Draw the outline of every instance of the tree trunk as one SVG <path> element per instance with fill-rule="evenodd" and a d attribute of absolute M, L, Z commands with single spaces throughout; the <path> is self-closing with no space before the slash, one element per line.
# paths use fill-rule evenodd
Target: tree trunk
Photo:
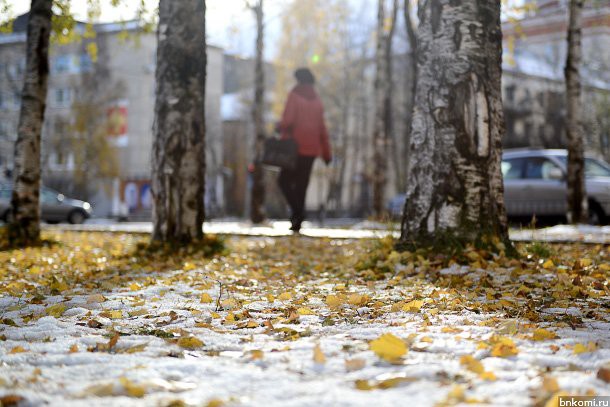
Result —
<path fill-rule="evenodd" d="M 392 157 L 389 150 L 396 151 L 397 146 L 396 137 L 394 130 L 394 115 L 393 108 L 394 94 L 393 89 L 394 85 L 393 70 L 393 42 L 399 6 L 398 0 L 393 0 L 392 5 L 389 30 L 385 36 L 384 53 L 385 80 L 386 82 L 383 106 L 384 136 L 385 138 L 386 162 L 390 161 Z M 381 195 L 381 211 L 384 210 L 385 193 Z M 395 178 L 400 178 L 400 174 L 396 170 Z M 387 164 L 386 166 L 386 185 L 387 183 Z"/>
<path fill-rule="evenodd" d="M 409 152 L 411 129 L 413 110 L 415 101 L 415 97 L 417 77 L 417 39 L 415 27 L 411 15 L 410 0 L 405 0 L 404 11 L 405 24 L 411 53 L 410 56 L 410 81 L 407 82 L 407 86 L 405 102 L 405 133 L 403 143 L 403 150 L 399 151 L 396 147 L 397 154 L 403 153 L 402 157 L 404 161 L 403 165 L 400 169 L 402 175 L 401 179 L 403 180 L 399 189 L 405 188 L 408 177 L 409 160 L 410 156 Z"/>
<path fill-rule="evenodd" d="M 265 84 L 263 60 L 264 43 L 263 8 L 263 0 L 258 0 L 258 3 L 252 9 L 255 14 L 257 27 L 256 50 L 255 73 L 255 94 L 252 114 L 254 123 L 255 135 L 255 141 L 254 150 L 255 162 L 252 177 L 251 209 L 250 218 L 253 223 L 262 223 L 266 218 L 264 209 L 265 195 L 264 174 L 262 165 L 260 162 L 263 152 L 265 137 L 264 108 L 264 94 Z"/>
<path fill-rule="evenodd" d="M 152 175 L 153 217 L 154 226 L 152 238 L 159 241 L 187 243 L 203 237 L 202 226 L 204 219 L 205 147 L 205 90 L 206 68 L 205 17 L 205 0 L 161 0 L 159 6 L 158 46 L 157 51 L 155 120 L 153 127 L 154 139 L 152 158 Z"/>
<path fill-rule="evenodd" d="M 385 26 L 385 11 L 384 0 L 378 0 L 377 39 L 375 61 L 376 59 L 376 73 L 374 85 L 375 103 L 375 118 L 373 132 L 373 209 L 375 216 L 380 217 L 383 211 L 384 205 L 383 206 L 385 188 L 387 181 L 387 142 L 384 123 L 384 104 L 389 85 L 386 76 L 386 67 L 385 48 L 386 38 L 384 26 Z"/>
<path fill-rule="evenodd" d="M 568 210 L 567 217 L 569 223 L 583 223 L 587 221 L 587 200 L 585 186 L 584 154 L 581 100 L 581 81 L 579 72 L 581 61 L 581 18 L 584 0 L 571 0 L 569 8 L 568 45 L 567 59 L 565 69 L 567 104 L 567 110 L 566 125 L 568 142 L 567 189 Z"/>
<path fill-rule="evenodd" d="M 49 60 L 48 55 L 52 13 L 52 0 L 32 0 L 27 30 L 26 55 L 26 69 L 23 88 L 17 140 L 15 146 L 14 185 L 11 203 L 13 214 L 13 219 L 9 228 L 10 239 L 15 243 L 27 245 L 40 241 L 40 217 L 39 196 L 41 173 L 41 159 L 40 154 L 41 134 L 45 111 L 49 68 Z"/>
<path fill-rule="evenodd" d="M 503 187 L 501 171 L 501 139 L 505 130 L 501 96 L 501 54 L 500 1 L 476 1 L 430 0 L 421 3 L 418 33 L 418 77 L 411 135 L 409 176 L 406 201 L 403 213 L 400 243 L 403 247 L 424 246 L 445 247 L 448 243 L 455 244 L 508 242 L 507 224 L 503 198 Z"/>

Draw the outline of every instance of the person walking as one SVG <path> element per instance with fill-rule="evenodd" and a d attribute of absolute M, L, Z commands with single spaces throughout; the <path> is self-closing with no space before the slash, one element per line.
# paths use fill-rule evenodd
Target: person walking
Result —
<path fill-rule="evenodd" d="M 314 87 L 315 77 L 308 68 L 299 68 L 294 72 L 297 84 L 289 93 L 281 120 L 275 128 L 280 132 L 282 139 L 293 138 L 298 146 L 298 155 L 295 169 L 282 169 L 278 179 L 279 186 L 291 210 L 291 231 L 298 233 L 305 218 L 305 201 L 306 193 L 314 160 L 318 156 L 322 157 L 327 165 L 331 162 L 332 157 L 328 134 L 324 120 L 324 111 L 322 103 Z"/>

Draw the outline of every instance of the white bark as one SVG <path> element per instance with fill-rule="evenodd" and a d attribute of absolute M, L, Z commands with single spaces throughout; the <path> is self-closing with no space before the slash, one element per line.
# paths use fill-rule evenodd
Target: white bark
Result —
<path fill-rule="evenodd" d="M 11 238 L 20 243 L 38 242 L 40 235 L 40 219 L 39 196 L 41 173 L 41 163 L 40 156 L 41 134 L 45 111 L 49 68 L 48 54 L 52 12 L 52 0 L 32 0 L 27 30 L 26 53 L 26 69 L 21 100 L 21 108 L 15 148 L 14 187 L 11 203 L 13 212 L 13 220 L 10 226 Z"/>
<path fill-rule="evenodd" d="M 187 242 L 203 237 L 202 226 L 204 218 L 205 131 L 205 110 L 204 106 L 206 67 L 205 34 L 205 2 L 201 0 L 160 0 L 156 80 L 157 85 L 156 96 L 153 152 L 152 156 L 153 234 L 153 240 Z"/>
<path fill-rule="evenodd" d="M 411 133 L 411 146 L 407 198 L 403 215 L 401 243 L 415 245 L 438 242 L 447 239 L 469 242 L 491 236 L 507 241 L 507 229 L 503 198 L 503 188 L 500 168 L 501 156 L 501 140 L 504 129 L 500 84 L 501 76 L 501 51 L 500 2 L 428 0 L 421 3 L 418 33 L 418 75 Z"/>

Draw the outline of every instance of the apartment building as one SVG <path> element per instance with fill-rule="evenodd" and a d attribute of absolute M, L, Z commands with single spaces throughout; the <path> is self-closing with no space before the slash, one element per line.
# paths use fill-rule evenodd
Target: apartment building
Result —
<path fill-rule="evenodd" d="M 503 24 L 504 45 L 503 92 L 507 130 L 504 147 L 534 146 L 552 148 L 564 148 L 567 144 L 565 129 L 565 87 L 564 72 L 567 48 L 568 0 L 531 0 L 527 2 L 534 6 L 528 14 L 517 21 L 508 21 Z M 586 2 L 582 20 L 582 61 L 581 70 L 583 90 L 583 114 L 582 119 L 585 129 L 585 141 L 587 150 L 610 159 L 610 122 L 608 118 L 610 111 L 610 39 L 610 2 Z"/>
<path fill-rule="evenodd" d="M 63 45 L 52 44 L 50 54 L 50 71 L 46 110 L 42 138 L 43 182 L 69 196 L 92 201 L 96 216 L 116 216 L 126 209 L 133 218 L 150 216 L 151 204 L 150 187 L 155 91 L 156 34 L 143 31 L 137 21 L 123 23 L 94 24 L 96 38 Z M 27 14 L 16 19 L 12 34 L 0 34 L 0 169 L 11 170 L 19 115 L 21 89 L 25 64 L 25 50 Z M 220 115 L 220 102 L 223 79 L 223 51 L 219 47 L 207 46 L 206 116 L 207 168 L 206 204 L 211 214 L 221 212 L 224 205 L 222 190 L 222 129 Z M 97 58 L 93 57 L 89 43 L 96 43 Z M 77 31 L 84 32 L 85 24 L 78 24 Z"/>

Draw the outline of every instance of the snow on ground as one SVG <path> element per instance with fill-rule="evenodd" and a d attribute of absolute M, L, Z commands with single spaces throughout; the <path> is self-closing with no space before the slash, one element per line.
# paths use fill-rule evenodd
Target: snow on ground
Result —
<path fill-rule="evenodd" d="M 0 396 L 13 394 L 24 398 L 22 405 L 101 406 L 233 405 L 238 406 L 427 406 L 471 402 L 498 405 L 532 405 L 561 390 L 571 394 L 610 395 L 610 385 L 595 377 L 599 369 L 610 361 L 610 318 L 583 318 L 583 324 L 572 328 L 568 324 L 532 323 L 524 319 L 459 305 L 455 290 L 440 287 L 411 273 L 405 280 L 362 281 L 347 272 L 343 281 L 321 266 L 297 256 L 299 250 L 310 251 L 305 255 L 316 259 L 316 250 L 329 246 L 337 260 L 356 256 L 358 248 L 350 242 L 301 243 L 310 239 L 290 239 L 289 245 L 278 248 L 286 238 L 248 238 L 230 257 L 212 261 L 202 268 L 187 267 L 155 275 L 136 272 L 131 283 L 107 291 L 93 292 L 77 287 L 69 294 L 50 296 L 39 302 L 9 295 L 0 296 L 0 318 L 10 325 L 0 325 Z M 408 343 L 407 353 L 386 362 L 370 343 L 388 332 Z M 541 325 L 558 338 L 534 341 L 531 333 Z M 469 267 L 454 267 L 440 271 L 443 276 L 459 278 Z M 509 351 L 492 357 L 501 338 L 510 338 Z M 490 375 L 484 376 L 479 369 L 465 362 L 462 356 L 473 356 Z M 585 301 L 579 301 L 574 308 L 577 313 L 589 312 Z M 482 283 L 485 272 L 470 269 Z M 285 250 L 273 256 L 265 250 Z M 569 314 L 568 310 L 560 307 L 556 312 Z M 345 271 L 337 265 L 335 272 Z"/>

